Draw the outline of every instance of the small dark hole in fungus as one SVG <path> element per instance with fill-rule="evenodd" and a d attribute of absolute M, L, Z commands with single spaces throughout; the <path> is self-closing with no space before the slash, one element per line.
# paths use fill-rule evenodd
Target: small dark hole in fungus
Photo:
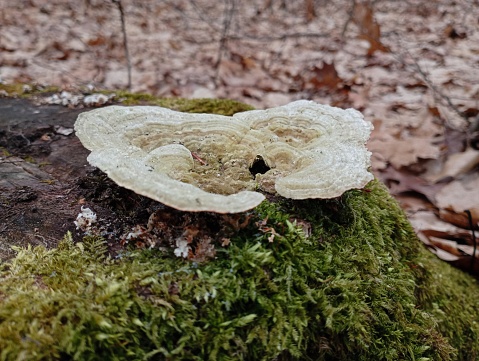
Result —
<path fill-rule="evenodd" d="M 270 170 L 271 169 L 266 163 L 261 155 L 257 155 L 254 160 L 252 164 L 249 168 L 250 173 L 252 174 L 254 178 L 255 178 L 257 174 L 263 174 Z"/>

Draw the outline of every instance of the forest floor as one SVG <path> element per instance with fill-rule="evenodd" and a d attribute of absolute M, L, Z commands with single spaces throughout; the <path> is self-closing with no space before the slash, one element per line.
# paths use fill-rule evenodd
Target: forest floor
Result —
<path fill-rule="evenodd" d="M 246 2 L 231 0 L 100 1 L 36 0 L 14 1 L 0 0 L 0 82 L 5 83 L 27 83 L 41 86 L 54 85 L 68 92 L 93 92 L 99 89 L 126 89 L 166 97 L 202 98 L 207 97 L 230 98 L 261 108 L 282 105 L 297 99 L 307 99 L 344 108 L 354 107 L 376 126 L 367 147 L 373 152 L 372 167 L 375 175 L 385 183 L 400 202 L 420 237 L 439 257 L 458 264 L 473 253 L 470 223 L 464 210 L 469 210 L 474 226 L 479 222 L 479 66 L 479 0 L 394 1 L 390 0 L 363 1 L 341 0 L 294 1 L 254 0 Z M 72 107 L 79 107 L 67 92 L 50 100 Z M 126 57 L 121 17 L 123 11 L 128 52 Z M 127 58 L 130 63 L 131 81 L 129 85 Z"/>

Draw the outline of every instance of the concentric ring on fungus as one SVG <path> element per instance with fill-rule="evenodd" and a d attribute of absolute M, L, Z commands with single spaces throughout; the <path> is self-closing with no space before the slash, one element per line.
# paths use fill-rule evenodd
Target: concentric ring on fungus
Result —
<path fill-rule="evenodd" d="M 372 129 L 371 123 L 364 120 L 361 113 L 352 109 L 342 109 L 318 104 L 312 101 L 300 100 L 283 106 L 264 110 L 255 110 L 238 113 L 230 117 L 220 115 L 183 113 L 160 107 L 146 106 L 130 107 L 112 106 L 81 113 L 75 124 L 76 134 L 87 149 L 91 150 L 88 160 L 90 164 L 99 168 L 118 184 L 177 209 L 188 211 L 208 211 L 220 213 L 238 213 L 254 208 L 266 198 L 261 192 L 278 193 L 283 197 L 296 199 L 337 197 L 349 189 L 364 187 L 374 177 L 368 171 L 371 153 L 364 147 Z M 263 163 L 259 172 L 251 171 L 254 163 L 259 161 Z"/>

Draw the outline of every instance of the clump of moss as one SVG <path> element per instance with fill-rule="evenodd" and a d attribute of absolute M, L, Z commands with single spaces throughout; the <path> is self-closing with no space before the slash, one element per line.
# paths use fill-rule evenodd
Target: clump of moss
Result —
<path fill-rule="evenodd" d="M 59 91 L 59 88 L 54 86 L 45 86 L 37 84 L 25 84 L 21 83 L 5 84 L 3 82 L 0 86 L 0 91 L 5 94 L 0 94 L 0 96 L 4 96 L 24 98 L 29 98 L 33 96 L 47 94 L 57 92 Z"/>
<path fill-rule="evenodd" d="M 237 101 L 226 99 L 195 99 L 191 100 L 178 98 L 163 98 L 158 100 L 157 106 L 158 105 L 183 112 L 198 113 L 213 113 L 228 116 L 230 116 L 236 113 L 254 109 L 253 107 Z"/>
<path fill-rule="evenodd" d="M 107 256 L 105 243 L 99 238 L 85 238 L 84 242 L 76 244 L 67 236 L 56 249 L 48 250 L 42 247 L 17 249 L 17 257 L 2 265 L 0 273 L 0 359 L 57 360 L 123 360 L 128 359 L 183 360 L 469 360 L 477 358 L 479 329 L 475 312 L 479 298 L 479 288 L 472 278 L 438 261 L 423 249 L 401 211 L 382 185 L 372 181 L 367 191 L 350 191 L 337 200 L 271 203 L 266 201 L 255 210 L 248 226 L 239 230 L 228 247 L 219 249 L 215 260 L 199 264 L 175 257 L 172 253 L 153 250 L 132 250 L 123 252 L 113 259 Z M 291 219 L 308 220 L 312 225 L 312 235 L 307 238 Z"/>
<path fill-rule="evenodd" d="M 211 113 L 229 116 L 239 112 L 255 109 L 252 106 L 236 101 L 228 99 L 214 99 L 204 98 L 196 99 L 174 98 L 158 98 L 150 94 L 142 93 L 132 93 L 124 91 L 115 91 L 116 99 L 120 100 L 123 105 L 155 105 L 164 107 L 183 112 L 198 113 Z"/>

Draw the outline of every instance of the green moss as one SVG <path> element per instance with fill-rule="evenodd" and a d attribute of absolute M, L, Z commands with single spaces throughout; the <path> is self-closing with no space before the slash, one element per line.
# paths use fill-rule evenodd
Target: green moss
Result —
<path fill-rule="evenodd" d="M 145 93 L 133 93 L 121 90 L 99 90 L 94 93 L 115 94 L 115 99 L 125 105 L 156 105 L 184 112 L 199 113 L 212 113 L 230 116 L 235 113 L 253 109 L 252 106 L 237 101 L 226 99 L 209 99 L 205 98 L 199 99 L 169 98 L 159 98 L 153 95 Z M 14 97 L 27 98 L 61 92 L 60 88 L 53 86 L 42 86 L 34 84 L 12 83 L 14 84 L 0 84 L 0 91 L 5 91 L 8 95 Z M 84 94 L 90 93 L 90 90 L 84 89 Z"/>
<path fill-rule="evenodd" d="M 36 163 L 35 159 L 31 156 L 26 156 L 22 159 L 26 162 L 34 164 Z"/>
<path fill-rule="evenodd" d="M 156 105 L 183 112 L 198 113 L 212 113 L 230 116 L 235 113 L 254 109 L 250 106 L 233 100 L 225 99 L 209 99 L 205 98 L 197 99 L 171 98 L 158 98 L 150 94 L 140 93 L 132 93 L 124 91 L 115 91 L 118 100 L 120 100 L 122 104 L 129 105 L 142 105 L 146 104 L 151 105 Z M 113 92 L 107 92 L 110 94 Z"/>
<path fill-rule="evenodd" d="M 24 84 L 20 83 L 6 84 L 1 83 L 0 86 L 0 90 L 5 92 L 12 97 L 29 98 L 33 96 L 57 92 L 59 91 L 59 87 L 49 86 L 43 86 L 35 84 Z"/>
<path fill-rule="evenodd" d="M 66 236 L 57 249 L 47 250 L 43 247 L 19 249 L 16 257 L 3 265 L 0 276 L 0 356 L 2 360 L 22 359 L 35 360 L 73 359 L 80 360 L 206 360 L 472 360 L 477 358 L 479 347 L 476 309 L 479 301 L 479 289 L 472 278 L 438 261 L 423 249 L 400 209 L 384 187 L 375 181 L 369 185 L 369 191 L 350 191 L 338 200 L 271 203 L 266 201 L 255 210 L 249 226 L 239 231 L 228 248 L 220 249 L 215 260 L 202 264 L 197 264 L 154 250 L 124 252 L 114 260 L 106 256 L 106 248 L 101 239 L 89 238 L 76 245 Z M 312 221 L 312 236 L 308 238 L 291 222 L 293 218 Z M 273 229 L 276 235 L 273 242 L 268 241 Z"/>
<path fill-rule="evenodd" d="M 7 157 L 9 157 L 13 155 L 6 149 L 2 147 L 0 147 L 0 151 L 2 155 L 2 156 Z"/>
<path fill-rule="evenodd" d="M 235 113 L 254 109 L 250 106 L 233 100 L 221 99 L 196 99 L 192 100 L 175 98 L 164 98 L 158 100 L 158 105 L 180 111 L 184 112 L 199 113 L 212 113 L 229 116 Z"/>

